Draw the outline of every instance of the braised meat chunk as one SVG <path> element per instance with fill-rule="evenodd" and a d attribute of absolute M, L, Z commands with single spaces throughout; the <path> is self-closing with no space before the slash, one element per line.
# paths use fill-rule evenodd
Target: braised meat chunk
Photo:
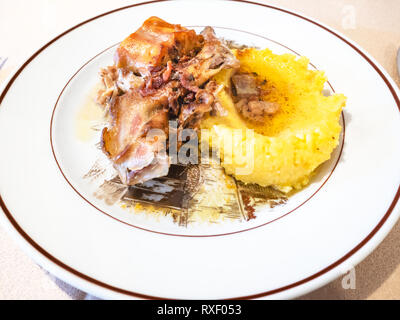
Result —
<path fill-rule="evenodd" d="M 146 180 L 168 174 L 169 162 L 166 152 L 166 142 L 168 123 L 168 119 L 166 106 L 168 105 L 168 87 L 164 90 L 159 92 L 155 96 L 143 97 L 136 91 L 131 91 L 116 98 L 115 102 L 110 109 L 111 121 L 111 126 L 103 129 L 102 136 L 102 146 L 103 150 L 113 163 L 123 183 L 130 185 L 146 181 Z M 151 129 L 157 135 L 157 139 L 152 139 L 147 135 Z"/>
<path fill-rule="evenodd" d="M 182 63 L 178 68 L 179 77 L 183 86 L 189 90 L 197 92 L 200 86 L 223 69 L 235 68 L 239 68 L 239 62 L 229 49 L 215 36 L 214 30 L 210 27 L 206 27 L 201 33 L 204 37 L 205 42 L 201 52 L 192 59 L 187 62 Z"/>
<path fill-rule="evenodd" d="M 231 77 L 232 84 L 232 88 L 234 99 L 236 109 L 242 114 L 242 116 L 248 120 L 261 123 L 265 121 L 265 117 L 274 115 L 279 111 L 280 107 L 278 103 L 274 102 L 264 101 L 262 97 L 265 94 L 261 88 L 261 85 L 254 74 L 242 73 L 237 73 Z"/>
<path fill-rule="evenodd" d="M 234 86 L 235 92 L 235 94 L 239 97 L 244 98 L 248 98 L 254 96 L 259 96 L 260 94 L 260 89 L 258 86 L 256 78 L 253 76 L 254 75 L 241 73 L 242 74 L 237 74 L 233 75 L 231 79 Z"/>
<path fill-rule="evenodd" d="M 238 102 L 235 105 L 238 110 L 246 119 L 257 122 L 261 123 L 265 121 L 265 117 L 273 115 L 280 110 L 279 104 L 274 102 L 270 102 L 261 100 L 251 100 L 243 99 Z"/>
<path fill-rule="evenodd" d="M 102 133 L 102 149 L 112 162 L 119 175 L 122 182 L 127 185 L 133 185 L 158 177 L 167 175 L 169 168 L 168 146 L 169 120 L 176 120 L 178 138 L 184 128 L 197 130 L 203 117 L 211 112 L 223 113 L 222 107 L 217 102 L 216 95 L 220 89 L 211 78 L 223 69 L 238 68 L 239 64 L 232 52 L 218 40 L 212 28 L 207 26 L 200 35 L 179 25 L 170 24 L 156 17 L 151 17 L 134 33 L 124 40 L 117 49 L 115 56 L 115 65 L 101 70 L 103 88 L 99 91 L 98 102 L 108 110 L 109 123 Z M 178 142 L 178 148 L 182 145 Z"/>
<path fill-rule="evenodd" d="M 129 36 L 121 43 L 116 52 L 115 57 L 115 63 L 118 68 L 126 68 L 145 76 L 149 75 L 155 68 L 166 65 L 168 61 L 176 61 L 185 56 L 193 56 L 202 48 L 203 37 L 196 34 L 194 30 L 189 30 L 179 25 L 170 24 L 157 17 L 151 17 L 145 21 L 141 27 L 134 33 Z"/>

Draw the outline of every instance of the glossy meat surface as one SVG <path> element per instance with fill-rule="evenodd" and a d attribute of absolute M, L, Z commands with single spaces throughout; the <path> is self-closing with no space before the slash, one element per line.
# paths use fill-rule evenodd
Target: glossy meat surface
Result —
<path fill-rule="evenodd" d="M 197 130 L 203 117 L 210 112 L 216 110 L 215 95 L 219 89 L 211 78 L 223 69 L 238 67 L 238 62 L 232 52 L 219 41 L 211 27 L 207 27 L 200 35 L 179 25 L 170 24 L 156 17 L 150 17 L 138 30 L 123 41 L 118 48 L 115 55 L 115 65 L 101 70 L 103 89 L 99 90 L 98 102 L 108 110 L 109 123 L 102 133 L 102 149 L 111 161 L 118 173 L 122 182 L 127 185 L 133 185 L 158 177 L 167 175 L 169 170 L 168 141 L 169 120 L 176 120 L 178 139 L 182 130 L 187 128 Z M 178 141 L 178 150 L 182 144 Z"/>
<path fill-rule="evenodd" d="M 103 150 L 114 164 L 123 183 L 131 185 L 145 181 L 149 179 L 167 174 L 169 165 L 168 157 L 166 155 L 166 134 L 165 130 L 168 126 L 167 110 L 163 107 L 168 104 L 168 97 L 165 91 L 159 93 L 155 96 L 151 96 L 144 98 L 136 91 L 131 91 L 116 98 L 115 102 L 110 109 L 111 123 L 111 127 L 103 129 L 102 138 L 102 146 Z M 147 136 L 151 129 L 161 136 L 155 141 Z M 144 181 L 142 177 L 147 177 Z"/>
<path fill-rule="evenodd" d="M 145 21 L 141 27 L 134 33 L 129 36 L 121 43 L 116 52 L 115 59 L 116 66 L 122 68 L 127 68 L 142 75 L 147 75 L 157 67 L 166 65 L 169 60 L 178 60 L 184 56 L 193 56 L 202 46 L 203 37 L 196 34 L 194 30 L 189 30 L 177 24 L 170 24 L 157 17 L 151 17 Z"/>
<path fill-rule="evenodd" d="M 198 54 L 192 59 L 186 63 L 184 63 L 178 68 L 182 85 L 186 88 L 193 91 L 198 91 L 198 88 L 223 69 L 235 68 L 239 68 L 239 62 L 228 48 L 224 45 L 221 42 L 215 35 L 214 31 L 211 27 L 207 27 L 202 31 L 205 41 L 204 46 Z"/>

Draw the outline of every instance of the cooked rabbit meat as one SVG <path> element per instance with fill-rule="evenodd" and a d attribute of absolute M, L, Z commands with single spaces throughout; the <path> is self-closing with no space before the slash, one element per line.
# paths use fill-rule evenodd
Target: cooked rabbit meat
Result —
<path fill-rule="evenodd" d="M 205 90 L 204 89 L 198 91 L 195 96 L 195 100 L 189 103 L 182 106 L 179 118 L 180 128 L 186 128 L 188 127 L 193 129 L 197 129 L 200 121 L 205 113 L 212 111 L 212 105 L 214 102 L 214 96 Z"/>
<path fill-rule="evenodd" d="M 157 17 L 151 17 L 145 21 L 141 27 L 134 33 L 129 36 L 121 43 L 116 52 L 115 59 L 116 66 L 120 68 L 126 68 L 132 71 L 137 72 L 144 76 L 149 76 L 151 71 L 156 67 L 166 65 L 168 61 L 177 61 L 184 56 L 193 56 L 202 48 L 203 37 L 196 34 L 194 30 L 189 30 L 179 25 L 170 24 Z"/>
<path fill-rule="evenodd" d="M 116 67 L 114 66 L 109 66 L 109 67 L 101 69 L 100 71 L 100 75 L 102 82 L 103 88 L 99 90 L 97 96 L 96 101 L 101 105 L 105 106 L 111 102 L 113 98 L 115 98 L 118 94 L 118 90 L 116 84 L 116 83 L 118 76 L 118 72 Z"/>
<path fill-rule="evenodd" d="M 228 48 L 217 39 L 211 27 L 206 27 L 200 35 L 179 25 L 172 25 L 156 17 L 150 17 L 140 28 L 121 43 L 116 52 L 114 66 L 103 69 L 101 73 L 104 89 L 100 91 L 98 101 L 107 108 L 111 120 L 109 126 L 102 131 L 102 149 L 113 163 L 123 184 L 132 185 L 157 177 L 167 175 L 169 167 L 169 159 L 167 151 L 168 119 L 178 119 L 178 135 L 186 128 L 197 130 L 200 120 L 211 111 L 223 113 L 215 98 L 220 89 L 211 78 L 223 69 L 240 67 L 238 61 Z M 160 133 L 156 139 L 149 139 L 148 134 L 156 130 Z"/>
<path fill-rule="evenodd" d="M 265 116 L 271 116 L 278 112 L 280 108 L 279 103 L 264 101 L 261 96 L 265 94 L 264 93 L 254 74 L 239 73 L 232 76 L 231 80 L 232 82 L 232 89 L 234 96 L 235 105 L 238 111 L 248 120 L 261 123 L 265 121 Z"/>
<path fill-rule="evenodd" d="M 231 80 L 235 89 L 235 93 L 238 97 L 245 98 L 243 97 L 259 96 L 260 94 L 260 88 L 258 87 L 256 78 L 252 75 L 251 74 L 239 73 L 241 74 L 236 74 L 232 76 Z"/>
<path fill-rule="evenodd" d="M 108 156 L 113 163 L 123 183 L 130 185 L 145 181 L 143 177 L 150 179 L 168 174 L 169 163 L 166 154 L 166 130 L 168 127 L 168 119 L 166 106 L 168 105 L 168 89 L 160 92 L 155 96 L 143 97 L 136 91 L 130 91 L 123 95 L 116 97 L 115 102 L 110 109 L 110 115 L 112 120 L 110 128 L 104 128 L 102 135 L 102 146 L 103 150 Z M 157 140 L 146 137 L 147 133 L 152 129 L 158 129 L 161 134 Z"/>
<path fill-rule="evenodd" d="M 118 69 L 114 66 L 110 66 L 100 70 L 100 75 L 102 82 L 103 88 L 99 90 L 96 101 L 101 105 L 106 106 L 109 104 L 111 104 L 115 97 L 132 89 L 140 87 L 143 83 L 143 79 L 135 75 L 131 72 L 125 69 Z"/>
<path fill-rule="evenodd" d="M 238 103 L 234 104 L 239 111 L 246 119 L 257 122 L 261 123 L 265 121 L 265 117 L 273 115 L 280 110 L 279 104 L 272 102 L 265 101 L 259 100 L 252 100 L 242 99 Z"/>
<path fill-rule="evenodd" d="M 234 68 L 239 68 L 239 62 L 233 54 L 215 35 L 214 30 L 210 27 L 206 27 L 201 33 L 204 37 L 204 45 L 200 52 L 193 58 L 187 62 L 185 62 L 178 66 L 179 79 L 184 87 L 191 91 L 197 92 L 200 86 L 223 69 Z"/>

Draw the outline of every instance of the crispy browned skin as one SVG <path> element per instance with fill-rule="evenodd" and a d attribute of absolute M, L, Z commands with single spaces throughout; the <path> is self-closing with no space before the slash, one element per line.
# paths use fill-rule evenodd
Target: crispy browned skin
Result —
<path fill-rule="evenodd" d="M 166 151 L 166 141 L 168 134 L 168 106 L 175 93 L 174 88 L 177 82 L 171 82 L 162 89 L 158 91 L 153 95 L 144 97 L 140 95 L 139 90 L 132 90 L 116 98 L 109 111 L 111 118 L 111 124 L 110 128 L 104 128 L 102 135 L 102 148 L 113 163 L 118 172 L 122 182 L 125 184 L 132 185 L 146 181 L 156 177 L 163 176 L 168 173 L 169 161 Z M 158 136 L 154 140 L 152 136 Z"/>
<path fill-rule="evenodd" d="M 118 48 L 115 57 L 115 66 L 103 69 L 101 73 L 104 88 L 99 91 L 98 102 L 106 108 L 111 120 L 107 128 L 102 132 L 102 149 L 112 162 L 124 185 L 134 185 L 158 177 L 167 175 L 169 168 L 169 159 L 167 152 L 168 121 L 171 117 L 178 121 L 177 136 L 186 128 L 197 129 L 202 118 L 215 107 L 215 95 L 219 88 L 210 78 L 221 70 L 227 68 L 237 68 L 238 62 L 234 56 L 216 37 L 212 28 L 208 27 L 200 35 L 179 25 L 172 25 L 156 17 L 151 17 L 134 33 L 124 40 Z M 149 139 L 148 133 L 156 133 L 158 139 Z"/>
<path fill-rule="evenodd" d="M 203 39 L 202 35 L 197 35 L 194 30 L 189 30 L 178 24 L 170 24 L 157 17 L 149 17 L 137 31 L 129 36 L 121 43 L 116 52 L 115 59 L 115 63 L 117 67 L 128 68 L 143 75 L 147 75 L 157 67 L 165 65 L 170 60 L 178 60 L 185 55 L 192 56 L 201 48 Z"/>

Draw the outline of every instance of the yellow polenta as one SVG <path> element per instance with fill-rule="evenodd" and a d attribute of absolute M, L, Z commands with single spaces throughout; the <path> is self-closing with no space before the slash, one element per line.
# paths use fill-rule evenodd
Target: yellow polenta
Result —
<path fill-rule="evenodd" d="M 263 89 L 266 93 L 263 99 L 279 103 L 281 109 L 273 116 L 267 116 L 264 124 L 259 124 L 248 121 L 239 114 L 235 107 L 228 90 L 232 71 L 223 71 L 215 77 L 217 82 L 224 85 L 225 89 L 220 91 L 218 98 L 223 107 L 227 110 L 227 115 L 221 116 L 210 116 L 202 122 L 202 129 L 209 129 L 202 131 L 202 139 L 218 150 L 221 158 L 221 163 L 227 173 L 246 183 L 254 183 L 264 186 L 274 186 L 283 191 L 288 192 L 294 188 L 299 189 L 307 184 L 313 172 L 320 164 L 329 159 L 334 148 L 338 145 L 341 128 L 339 121 L 342 109 L 345 105 L 346 97 L 340 93 L 327 97 L 322 94 L 326 80 L 324 72 L 320 71 L 308 70 L 309 60 L 304 57 L 299 58 L 290 54 L 276 55 L 269 50 L 245 49 L 234 52 L 241 63 L 240 72 L 254 73 L 261 81 L 265 80 Z M 245 129 L 254 129 L 252 133 Z"/>

